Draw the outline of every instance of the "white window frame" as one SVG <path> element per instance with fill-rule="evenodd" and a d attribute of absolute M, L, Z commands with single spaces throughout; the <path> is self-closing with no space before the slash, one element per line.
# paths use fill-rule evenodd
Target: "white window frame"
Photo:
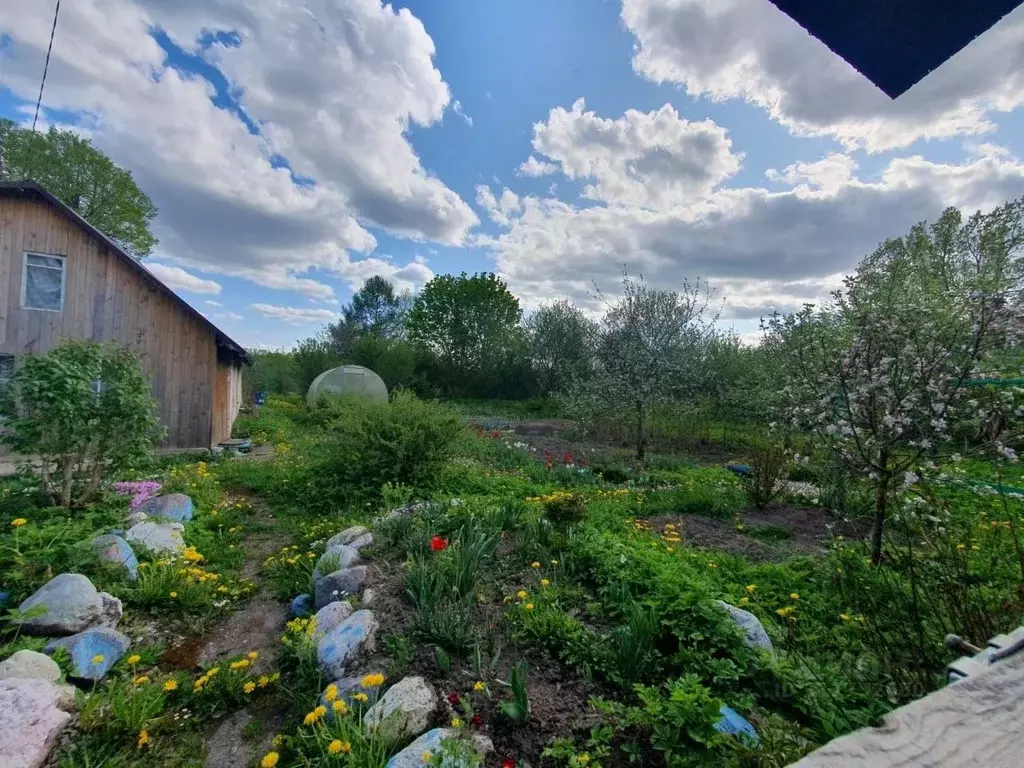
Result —
<path fill-rule="evenodd" d="M 67 272 L 65 255 L 31 251 L 24 251 L 23 256 L 23 265 L 20 304 L 22 309 L 49 312 L 62 312 L 65 302 Z M 61 283 L 60 306 L 55 309 L 27 306 L 27 274 L 29 266 L 28 261 L 29 256 L 37 256 L 47 258 L 55 258 L 61 260 Z M 40 265 L 32 265 L 36 267 L 45 269 L 50 268 Z"/>

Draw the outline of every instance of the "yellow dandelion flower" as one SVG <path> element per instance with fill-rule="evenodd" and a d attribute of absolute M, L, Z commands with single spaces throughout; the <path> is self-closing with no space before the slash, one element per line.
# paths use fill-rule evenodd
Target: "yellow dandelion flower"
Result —
<path fill-rule="evenodd" d="M 256 688 L 256 684 L 251 681 L 244 683 L 243 690 L 245 694 L 251 694 Z"/>
<path fill-rule="evenodd" d="M 361 703 L 368 701 L 368 697 L 365 693 L 359 692 L 352 696 L 353 700 L 357 701 Z"/>
<path fill-rule="evenodd" d="M 270 680 L 268 676 L 264 675 L 259 677 L 258 684 L 260 688 L 265 688 L 269 684 Z"/>
<path fill-rule="evenodd" d="M 143 685 L 150 682 L 150 678 L 145 675 L 134 677 L 133 684 L 137 686 Z"/>
<path fill-rule="evenodd" d="M 553 566 L 558 566 L 559 562 L 557 559 L 554 559 L 550 561 L 550 564 Z"/>
<path fill-rule="evenodd" d="M 229 669 L 233 671 L 240 669 L 244 669 L 250 665 L 250 661 L 247 659 L 240 659 L 240 660 L 233 662 L 229 665 Z"/>
<path fill-rule="evenodd" d="M 279 753 L 272 751 L 264 755 L 260 763 L 261 768 L 274 768 L 277 766 L 279 759 Z"/>
<path fill-rule="evenodd" d="M 168 594 L 171 599 L 175 599 L 178 597 L 178 593 L 176 591 L 172 591 Z"/>
<path fill-rule="evenodd" d="M 134 655 L 129 656 L 127 660 L 128 664 L 133 666 L 137 664 L 141 661 L 141 656 L 137 654 L 132 654 Z"/>
<path fill-rule="evenodd" d="M 432 753 L 428 751 L 424 751 L 421 755 L 421 759 L 424 764 L 429 764 L 432 758 Z"/>
<path fill-rule="evenodd" d="M 517 592 L 516 597 L 520 599 L 525 599 L 528 597 L 528 593 L 524 590 L 521 590 Z"/>
<path fill-rule="evenodd" d="M 16 518 L 9 523 L 13 527 L 18 528 L 24 525 L 28 522 L 26 518 Z"/>
<path fill-rule="evenodd" d="M 176 680 L 172 679 L 169 679 L 164 682 L 163 686 L 163 690 L 168 692 L 177 690 L 178 684 Z"/>
<path fill-rule="evenodd" d="M 528 603 L 524 605 L 525 610 L 530 611 L 534 610 L 534 606 L 535 607 L 533 603 Z"/>
<path fill-rule="evenodd" d="M 463 725 L 463 721 L 458 717 L 454 717 L 451 721 L 451 727 L 456 728 L 461 728 Z"/>
<path fill-rule="evenodd" d="M 750 601 L 748 597 L 744 596 L 745 597 L 740 598 L 739 603 L 741 605 L 745 605 L 749 604 Z"/>
<path fill-rule="evenodd" d="M 330 755 L 336 755 L 342 753 L 342 742 L 336 739 L 331 741 L 329 745 L 327 750 Z"/>
<path fill-rule="evenodd" d="M 545 578 L 540 580 L 540 583 L 542 587 L 546 587 L 550 585 L 550 581 Z"/>
<path fill-rule="evenodd" d="M 540 568 L 541 566 L 540 562 L 535 561 L 531 563 L 531 567 L 534 568 Z"/>
<path fill-rule="evenodd" d="M 325 691 L 324 695 L 324 699 L 328 702 L 332 702 L 336 700 L 338 696 L 338 687 L 333 683 L 328 685 Z"/>
<path fill-rule="evenodd" d="M 486 689 L 486 685 L 483 681 L 478 681 L 474 683 L 473 690 L 477 692 L 482 692 Z"/>
<path fill-rule="evenodd" d="M 137 748 L 141 749 L 142 748 L 149 744 L 150 738 L 147 730 L 143 729 L 144 730 L 140 730 L 137 743 Z"/>
<path fill-rule="evenodd" d="M 332 708 L 333 712 L 339 715 L 343 715 L 347 713 L 348 709 L 346 703 L 342 700 L 337 700 L 332 703 Z"/>
<path fill-rule="evenodd" d="M 795 592 L 794 592 L 790 594 L 790 598 L 793 600 L 799 600 L 800 598 L 799 594 Z"/>
<path fill-rule="evenodd" d="M 247 658 L 250 660 L 255 660 L 257 659 L 259 655 L 257 651 L 252 651 L 247 654 Z"/>
<path fill-rule="evenodd" d="M 840 614 L 839 617 L 843 622 L 848 622 L 851 620 L 851 616 L 847 614 Z"/>
<path fill-rule="evenodd" d="M 102 664 L 105 660 L 105 656 L 101 655 L 102 654 L 98 654 L 91 658 L 90 663 L 93 665 L 97 665 Z"/>
<path fill-rule="evenodd" d="M 748 593 L 753 594 L 757 588 L 757 584 L 750 584 L 745 587 L 745 589 Z"/>
<path fill-rule="evenodd" d="M 215 667 L 208 670 L 207 671 L 207 675 L 211 676 L 212 677 L 219 673 L 220 669 L 219 667 Z"/>
<path fill-rule="evenodd" d="M 383 674 L 368 674 L 362 678 L 361 685 L 365 688 L 373 688 L 378 687 L 383 683 L 385 678 Z"/>

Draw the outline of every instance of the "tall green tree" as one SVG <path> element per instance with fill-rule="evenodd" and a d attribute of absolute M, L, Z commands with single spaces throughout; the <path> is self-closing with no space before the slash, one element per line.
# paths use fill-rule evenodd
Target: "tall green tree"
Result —
<path fill-rule="evenodd" d="M 525 324 L 531 361 L 539 388 L 545 394 L 567 391 L 574 383 L 589 378 L 593 366 L 594 348 L 598 326 L 579 309 L 566 300 L 562 300 L 541 306 L 538 310 L 528 317 Z"/>
<path fill-rule="evenodd" d="M 365 281 L 363 285 L 353 296 L 351 302 L 342 309 L 342 317 L 335 323 L 328 325 L 327 333 L 337 352 L 347 359 L 355 355 L 355 348 L 360 340 L 369 337 L 388 341 L 400 339 L 405 336 L 405 320 L 412 302 L 412 293 L 397 291 L 392 283 L 383 277 L 375 275 Z"/>
<path fill-rule="evenodd" d="M 499 390 L 507 390 L 507 375 L 514 357 L 523 353 L 522 334 L 519 324 L 522 314 L 518 300 L 509 291 L 504 282 L 492 273 L 481 273 L 470 276 L 439 275 L 430 281 L 414 301 L 407 320 L 407 328 L 410 341 L 429 356 L 431 370 L 440 389 L 448 393 L 471 395 L 491 394 Z"/>
<path fill-rule="evenodd" d="M 150 198 L 137 186 L 130 172 L 118 166 L 86 139 L 70 131 L 51 128 L 44 134 L 34 133 L 6 119 L 0 119 L 0 178 L 7 180 L 35 180 L 97 228 L 139 259 L 149 254 L 157 242 L 149 227 L 158 212 Z"/>

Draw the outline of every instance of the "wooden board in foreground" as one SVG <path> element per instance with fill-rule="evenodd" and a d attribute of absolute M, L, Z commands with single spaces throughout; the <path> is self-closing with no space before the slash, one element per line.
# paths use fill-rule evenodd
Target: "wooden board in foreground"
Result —
<path fill-rule="evenodd" d="M 981 673 L 949 686 L 891 712 L 880 727 L 862 729 L 832 741 L 794 764 L 790 768 L 959 768 L 982 766 L 986 768 L 1021 768 L 1024 764 L 1024 652 L 1020 652 Z"/>

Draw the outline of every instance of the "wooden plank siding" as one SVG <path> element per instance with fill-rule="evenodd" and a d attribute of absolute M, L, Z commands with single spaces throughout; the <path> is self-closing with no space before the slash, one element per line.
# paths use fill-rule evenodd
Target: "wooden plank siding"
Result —
<path fill-rule="evenodd" d="M 160 419 L 167 428 L 166 447 L 179 448 L 209 447 L 226 428 L 228 433 L 235 413 L 220 411 L 214 402 L 218 350 L 215 335 L 208 326 L 133 268 L 110 252 L 110 248 L 45 200 L 0 197 L 0 354 L 13 355 L 47 351 L 65 338 L 120 342 L 139 354 L 160 408 Z M 59 313 L 21 308 L 23 262 L 26 251 L 65 256 L 64 306 Z M 238 409 L 232 398 L 225 399 L 225 407 Z M 214 413 L 218 414 L 218 427 L 214 428 Z"/>

